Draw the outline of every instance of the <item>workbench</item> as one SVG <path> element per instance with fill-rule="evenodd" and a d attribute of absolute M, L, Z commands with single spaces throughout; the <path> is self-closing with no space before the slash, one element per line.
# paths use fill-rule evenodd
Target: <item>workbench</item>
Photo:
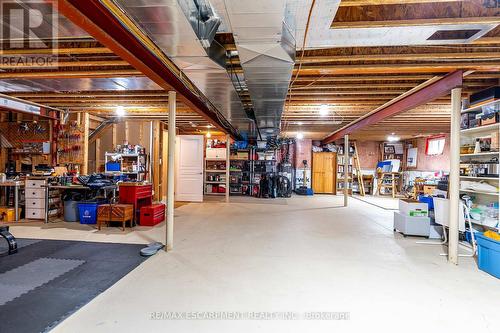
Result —
<path fill-rule="evenodd" d="M 84 191 L 86 196 L 89 191 L 94 190 L 90 187 L 82 185 L 47 185 L 45 192 L 45 223 L 49 223 L 49 194 L 51 189 L 56 189 L 64 191 L 66 190 L 77 191 Z M 114 199 L 116 196 L 117 185 L 110 185 L 108 186 L 104 186 L 96 190 L 104 191 L 104 195 L 107 199 L 108 191 L 112 191 Z"/>

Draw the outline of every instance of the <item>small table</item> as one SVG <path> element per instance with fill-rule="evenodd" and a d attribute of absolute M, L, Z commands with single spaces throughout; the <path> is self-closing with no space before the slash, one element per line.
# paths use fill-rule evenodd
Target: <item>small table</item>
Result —
<path fill-rule="evenodd" d="M 14 188 L 14 198 L 15 218 L 15 222 L 19 222 L 19 189 L 24 186 L 24 182 L 18 181 L 5 181 L 7 182 L 2 182 L 0 183 L 0 187 L 2 187 L 6 188 L 10 187 Z"/>

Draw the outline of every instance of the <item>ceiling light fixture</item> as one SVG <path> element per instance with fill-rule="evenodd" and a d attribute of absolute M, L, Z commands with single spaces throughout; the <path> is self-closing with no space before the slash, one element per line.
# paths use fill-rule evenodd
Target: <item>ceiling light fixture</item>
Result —
<path fill-rule="evenodd" d="M 393 133 L 387 137 L 387 140 L 390 142 L 396 142 L 400 141 L 400 137 L 396 136 L 395 137 L 395 133 Z"/>
<path fill-rule="evenodd" d="M 125 108 L 122 106 L 117 106 L 115 111 L 116 115 L 120 117 L 124 116 L 126 112 L 125 113 Z"/>
<path fill-rule="evenodd" d="M 210 132 L 207 132 L 206 134 L 206 138 L 211 138 L 212 136 Z"/>
<path fill-rule="evenodd" d="M 296 138 L 300 140 L 304 138 L 304 134 L 302 132 L 298 132 L 296 135 Z"/>
<path fill-rule="evenodd" d="M 329 106 L 325 104 L 324 104 L 320 106 L 319 113 L 321 116 L 325 116 L 329 114 Z"/>

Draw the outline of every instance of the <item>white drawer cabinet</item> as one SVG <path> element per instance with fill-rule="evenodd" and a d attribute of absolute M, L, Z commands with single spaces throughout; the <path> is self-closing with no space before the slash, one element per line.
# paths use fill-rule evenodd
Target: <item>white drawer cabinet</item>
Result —
<path fill-rule="evenodd" d="M 26 209 L 26 219 L 45 219 L 45 209 L 35 209 L 29 208 L 31 209 Z"/>
<path fill-rule="evenodd" d="M 44 179 L 32 179 L 28 178 L 25 182 L 25 211 L 26 219 L 45 219 L 45 215 L 46 189 L 47 181 Z"/>
<path fill-rule="evenodd" d="M 45 189 L 33 188 L 35 189 L 27 188 L 25 190 L 25 196 L 27 200 L 30 199 L 41 199 L 45 200 Z"/>
<path fill-rule="evenodd" d="M 45 187 L 46 183 L 46 181 L 45 180 L 33 179 L 27 179 L 26 182 L 26 188 L 35 189 L 42 189 Z"/>
<path fill-rule="evenodd" d="M 25 206 L 28 210 L 28 208 L 39 209 L 45 209 L 45 200 L 43 199 L 26 199 L 25 204 Z"/>

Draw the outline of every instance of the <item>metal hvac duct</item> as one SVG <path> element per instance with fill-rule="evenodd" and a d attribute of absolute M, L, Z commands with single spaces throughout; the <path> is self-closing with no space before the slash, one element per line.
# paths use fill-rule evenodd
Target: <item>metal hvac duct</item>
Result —
<path fill-rule="evenodd" d="M 205 0 L 114 0 L 149 36 L 197 87 L 228 121 L 244 135 L 256 136 L 254 121 L 248 118 L 242 103 L 226 70 L 225 64 L 226 56 L 224 48 L 213 40 L 221 21 L 212 9 L 209 2 Z"/>
<path fill-rule="evenodd" d="M 295 62 L 295 41 L 294 36 L 289 27 L 292 22 L 285 22 L 287 0 L 224 0 L 228 16 L 251 99 L 253 104 L 256 121 L 262 137 L 276 137 L 280 131 L 280 122 Z"/>

